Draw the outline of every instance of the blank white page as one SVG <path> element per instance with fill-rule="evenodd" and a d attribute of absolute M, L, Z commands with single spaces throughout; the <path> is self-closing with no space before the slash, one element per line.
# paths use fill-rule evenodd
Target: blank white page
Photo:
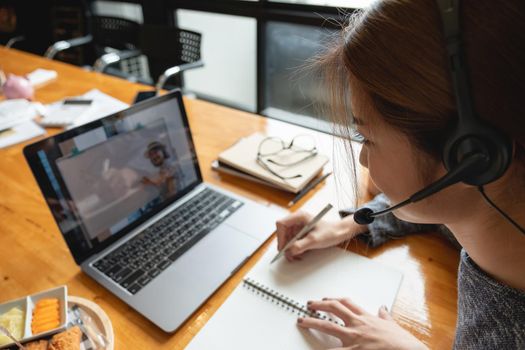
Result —
<path fill-rule="evenodd" d="M 266 286 L 287 297 L 305 305 L 308 300 L 319 300 L 325 297 L 349 297 L 368 312 L 376 314 L 382 304 L 391 309 L 402 279 L 402 274 L 398 271 L 353 253 L 337 248 L 327 249 L 306 253 L 302 261 L 290 263 L 283 257 L 272 265 L 268 264 L 277 252 L 275 242 L 246 277 Z M 191 350 L 214 349 L 244 350 L 293 349 L 324 349 L 341 345 L 338 339 L 313 331 L 299 329 L 296 324 L 297 315 L 268 299 L 256 294 L 241 283 L 186 348 Z"/>

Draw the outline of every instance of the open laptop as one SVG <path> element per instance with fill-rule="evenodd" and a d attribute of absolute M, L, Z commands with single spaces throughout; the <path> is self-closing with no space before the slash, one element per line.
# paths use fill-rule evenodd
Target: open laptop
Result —
<path fill-rule="evenodd" d="M 283 213 L 203 182 L 180 91 L 176 90 L 166 95 L 147 100 L 120 112 L 29 145 L 24 150 L 25 156 L 62 234 L 76 262 L 86 273 L 165 331 L 174 331 L 273 233 L 276 221 Z"/>

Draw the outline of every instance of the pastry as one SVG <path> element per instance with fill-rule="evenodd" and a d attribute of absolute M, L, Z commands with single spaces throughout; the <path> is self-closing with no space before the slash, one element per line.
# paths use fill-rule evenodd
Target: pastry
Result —
<path fill-rule="evenodd" d="M 48 350 L 80 350 L 80 345 L 82 334 L 81 330 L 77 325 L 65 331 L 57 334 L 53 336 L 51 340 L 49 345 Z"/>
<path fill-rule="evenodd" d="M 48 348 L 48 341 L 46 340 L 38 340 L 40 341 L 35 341 L 25 344 L 24 345 L 25 350 L 47 350 Z"/>

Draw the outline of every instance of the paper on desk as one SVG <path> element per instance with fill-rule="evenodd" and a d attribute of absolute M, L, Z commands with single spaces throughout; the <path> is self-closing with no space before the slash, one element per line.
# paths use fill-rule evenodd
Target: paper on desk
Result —
<path fill-rule="evenodd" d="M 41 125 L 47 127 L 66 127 L 71 125 L 77 119 L 81 117 L 84 113 L 88 113 L 94 107 L 91 105 L 64 105 L 62 100 L 58 102 L 54 103 L 46 106 L 46 109 L 43 114 L 43 118 L 39 121 Z"/>
<path fill-rule="evenodd" d="M 38 136 L 45 134 L 45 130 L 31 120 L 27 121 L 16 125 L 11 128 L 0 131 L 0 148 L 4 148 L 27 140 L 32 138 Z"/>
<path fill-rule="evenodd" d="M 57 78 L 57 72 L 53 70 L 48 70 L 39 68 L 27 74 L 26 77 L 29 81 L 32 86 L 35 87 L 39 87 Z"/>
<path fill-rule="evenodd" d="M 92 89 L 81 97 L 93 100 L 92 107 L 94 108 L 83 114 L 73 122 L 73 126 L 77 126 L 82 125 L 120 111 L 125 109 L 129 107 L 129 105 L 119 100 L 96 89 Z"/>
<path fill-rule="evenodd" d="M 26 122 L 34 118 L 39 114 L 38 111 L 37 103 L 33 103 L 25 99 L 11 99 L 0 102 L 0 131 L 10 128 L 18 124 Z"/>
<path fill-rule="evenodd" d="M 96 89 L 92 89 L 84 94 L 76 97 L 80 99 L 93 100 L 89 106 L 73 105 L 64 105 L 63 100 L 47 105 L 47 110 L 42 121 L 42 125 L 61 125 L 70 128 L 88 123 L 106 116 L 120 111 L 129 107 L 129 105 Z"/>

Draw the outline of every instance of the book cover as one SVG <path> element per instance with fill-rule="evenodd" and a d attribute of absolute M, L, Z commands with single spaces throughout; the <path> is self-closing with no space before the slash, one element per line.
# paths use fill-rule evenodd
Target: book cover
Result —
<path fill-rule="evenodd" d="M 240 140 L 228 149 L 219 154 L 218 160 L 223 163 L 245 173 L 263 180 L 290 192 L 297 193 L 303 188 L 318 174 L 322 171 L 323 167 L 328 161 L 328 157 L 321 154 L 316 154 L 312 157 L 291 166 L 281 166 L 276 164 L 266 163 L 276 173 L 283 177 L 292 177 L 297 175 L 301 176 L 296 178 L 283 179 L 273 174 L 258 163 L 257 154 L 259 146 L 266 136 L 260 133 L 256 133 Z M 292 159 L 297 156 L 291 152 L 284 151 L 276 156 L 280 162 L 286 163 L 287 158 Z"/>

